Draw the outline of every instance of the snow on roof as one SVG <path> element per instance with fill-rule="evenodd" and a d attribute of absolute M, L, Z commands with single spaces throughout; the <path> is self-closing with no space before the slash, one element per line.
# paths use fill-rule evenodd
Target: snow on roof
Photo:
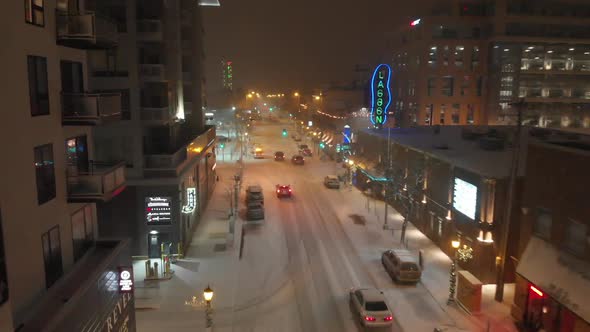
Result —
<path fill-rule="evenodd" d="M 364 129 L 365 133 L 382 137 L 387 141 L 389 129 L 391 133 L 391 141 L 414 150 L 425 153 L 433 157 L 444 161 L 450 164 L 489 178 L 505 178 L 509 176 L 513 152 L 510 141 L 515 129 L 514 127 L 502 126 L 419 126 L 421 127 L 404 128 Z M 494 129 L 499 135 L 506 137 L 504 148 L 499 150 L 485 150 L 481 148 L 478 139 L 469 140 L 461 137 L 464 129 L 480 134 L 484 134 Z M 525 162 L 526 146 L 522 144 L 519 174 L 523 176 Z M 439 129 L 437 134 L 435 128 Z"/>

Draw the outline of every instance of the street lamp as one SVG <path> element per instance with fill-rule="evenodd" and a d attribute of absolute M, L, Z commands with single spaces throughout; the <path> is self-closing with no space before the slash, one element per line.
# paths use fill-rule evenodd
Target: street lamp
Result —
<path fill-rule="evenodd" d="M 213 326 L 212 313 L 211 303 L 214 293 L 208 284 L 207 288 L 205 288 L 203 292 L 203 296 L 206 302 L 206 312 L 205 310 L 206 318 L 206 328 L 210 328 Z"/>
<path fill-rule="evenodd" d="M 458 249 L 460 245 L 460 241 L 456 240 L 452 240 L 451 243 L 453 250 L 453 256 L 450 271 L 449 282 L 450 280 L 449 293 L 449 297 L 447 302 L 447 306 L 455 302 L 455 295 L 457 279 L 456 276 L 457 252 L 457 248 Z"/>

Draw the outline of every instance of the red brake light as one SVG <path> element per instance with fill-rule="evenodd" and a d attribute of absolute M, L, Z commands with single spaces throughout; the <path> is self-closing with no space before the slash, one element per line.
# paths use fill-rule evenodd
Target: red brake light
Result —
<path fill-rule="evenodd" d="M 387 316 L 383 319 L 386 321 L 392 321 L 393 317 L 390 315 Z"/>
<path fill-rule="evenodd" d="M 376 320 L 376 318 L 371 316 L 365 316 L 365 320 L 367 321 L 371 321 L 371 322 Z"/>

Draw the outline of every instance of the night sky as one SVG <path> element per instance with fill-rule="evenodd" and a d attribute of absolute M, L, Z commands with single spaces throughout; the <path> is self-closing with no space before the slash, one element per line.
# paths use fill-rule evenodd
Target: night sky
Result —
<path fill-rule="evenodd" d="M 221 71 L 219 63 L 223 56 L 234 63 L 234 86 L 246 89 L 295 89 L 316 88 L 323 83 L 348 81 L 352 79 L 355 64 L 372 64 L 391 58 L 383 51 L 388 47 L 384 35 L 398 29 L 401 23 L 409 20 L 416 11 L 398 0 L 300 0 L 296 1 L 278 0 L 221 0 L 221 7 L 204 7 L 203 13 L 205 25 L 206 69 L 208 93 L 215 93 L 221 86 Z M 427 0 L 418 0 L 411 3 L 419 3 Z"/>

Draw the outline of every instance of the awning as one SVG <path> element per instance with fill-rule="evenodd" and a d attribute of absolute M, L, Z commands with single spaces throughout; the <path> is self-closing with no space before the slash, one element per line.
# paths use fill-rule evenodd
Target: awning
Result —
<path fill-rule="evenodd" d="M 549 243 L 539 238 L 533 236 L 529 241 L 525 250 L 518 264 L 516 272 L 532 283 L 537 287 L 587 322 L 590 322 L 590 308 L 587 304 L 590 297 L 590 264 L 587 262 L 563 251 L 558 249 Z"/>

